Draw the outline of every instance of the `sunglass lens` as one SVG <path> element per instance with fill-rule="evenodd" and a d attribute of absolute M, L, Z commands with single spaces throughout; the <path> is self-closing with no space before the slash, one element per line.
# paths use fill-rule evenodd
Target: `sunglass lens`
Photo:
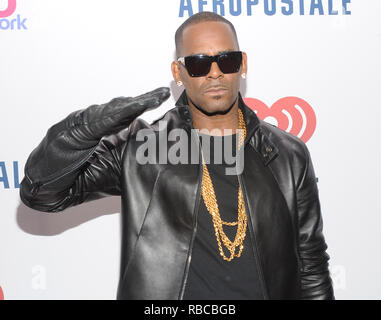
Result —
<path fill-rule="evenodd" d="M 231 73 L 235 73 L 239 71 L 241 65 L 242 57 L 242 53 L 240 52 L 228 52 L 228 53 L 220 55 L 219 59 L 218 60 L 218 65 L 221 71 L 226 74 Z"/>
<path fill-rule="evenodd" d="M 211 59 L 207 56 L 187 56 L 189 57 L 185 57 L 185 65 L 187 69 L 190 76 L 195 77 L 204 76 L 208 74 L 210 70 L 211 63 Z"/>

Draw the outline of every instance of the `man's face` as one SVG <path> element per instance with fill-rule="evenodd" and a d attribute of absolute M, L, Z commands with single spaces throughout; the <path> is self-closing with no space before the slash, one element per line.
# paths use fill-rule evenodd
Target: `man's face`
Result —
<path fill-rule="evenodd" d="M 180 79 L 183 83 L 189 98 L 200 108 L 210 113 L 228 110 L 236 99 L 239 91 L 240 77 L 241 73 L 246 73 L 246 54 L 243 53 L 241 69 L 237 73 L 225 74 L 220 70 L 216 62 L 212 63 L 210 71 L 206 76 L 196 77 L 191 77 L 188 73 L 185 67 L 178 62 L 172 63 L 172 71 L 176 82 Z M 185 56 L 197 54 L 204 54 L 212 56 L 225 51 L 235 51 L 239 50 L 232 30 L 226 23 L 220 22 L 204 22 L 189 26 L 183 31 L 183 42 L 181 48 L 180 56 Z"/>

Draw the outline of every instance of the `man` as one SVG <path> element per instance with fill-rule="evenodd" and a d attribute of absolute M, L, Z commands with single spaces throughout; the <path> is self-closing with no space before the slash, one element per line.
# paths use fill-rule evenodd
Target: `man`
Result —
<path fill-rule="evenodd" d="M 172 73 L 177 84 L 186 88 L 174 107 L 150 125 L 138 117 L 143 111 L 159 106 L 169 95 L 168 88 L 161 88 L 134 98 L 116 98 L 104 105 L 95 105 L 72 113 L 66 118 L 49 129 L 44 139 L 28 158 L 20 191 L 21 198 L 25 204 L 35 209 L 48 212 L 58 212 L 68 207 L 109 195 L 120 195 L 122 203 L 122 244 L 120 278 L 117 299 L 334 299 L 332 284 L 328 269 L 327 247 L 322 231 L 322 221 L 315 175 L 308 149 L 300 139 L 261 120 L 245 105 L 239 92 L 240 81 L 247 74 L 247 55 L 240 51 L 234 27 L 227 19 L 213 13 L 203 12 L 192 16 L 181 25 L 176 33 L 176 51 L 178 59 L 172 63 Z M 212 147 L 229 138 L 237 160 L 236 174 L 226 174 L 232 163 L 214 161 L 217 154 L 211 150 L 209 162 L 204 156 L 207 137 Z M 201 150 L 197 163 L 190 161 L 190 153 L 182 163 L 161 162 L 178 142 L 183 150 Z M 144 164 L 141 148 L 146 143 L 140 136 L 143 130 L 152 132 L 155 138 L 153 155 Z M 178 129 L 187 134 L 185 140 L 173 141 L 164 134 L 160 122 L 165 122 L 167 132 Z M 201 132 L 194 135 L 194 129 Z"/>

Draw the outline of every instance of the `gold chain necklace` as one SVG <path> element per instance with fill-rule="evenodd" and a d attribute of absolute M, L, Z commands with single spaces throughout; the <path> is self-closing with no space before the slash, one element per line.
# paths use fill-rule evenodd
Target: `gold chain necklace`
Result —
<path fill-rule="evenodd" d="M 215 234 L 219 248 L 220 254 L 225 261 L 230 261 L 235 257 L 240 257 L 243 249 L 243 242 L 246 235 L 247 219 L 243 197 L 241 188 L 239 185 L 238 196 L 238 219 L 234 222 L 227 222 L 222 220 L 220 215 L 213 184 L 202 154 L 203 164 L 202 194 L 206 207 L 210 214 L 213 221 Z M 241 147 L 246 137 L 246 126 L 242 112 L 238 107 L 239 119 L 239 133 L 238 150 Z M 228 238 L 223 230 L 223 225 L 232 226 L 237 226 L 237 232 L 234 241 L 232 241 Z M 226 257 L 222 247 L 221 241 L 230 253 L 230 257 Z M 236 253 L 237 246 L 240 250 Z M 242 130 L 244 133 L 242 136 Z"/>

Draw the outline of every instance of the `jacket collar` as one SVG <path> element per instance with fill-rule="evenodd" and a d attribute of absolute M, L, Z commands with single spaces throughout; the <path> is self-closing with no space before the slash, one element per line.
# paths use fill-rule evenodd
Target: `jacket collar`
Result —
<path fill-rule="evenodd" d="M 277 156 L 279 150 L 274 143 L 262 128 L 262 122 L 264 121 L 259 119 L 254 111 L 247 106 L 244 102 L 240 92 L 238 94 L 238 105 L 242 112 L 245 120 L 246 126 L 247 135 L 245 140 L 245 144 L 248 142 L 262 157 L 262 162 L 266 165 Z M 181 118 L 186 124 L 186 126 L 191 126 L 192 120 L 191 111 L 190 113 L 186 90 L 184 90 L 176 103 L 176 106 L 179 112 Z"/>

